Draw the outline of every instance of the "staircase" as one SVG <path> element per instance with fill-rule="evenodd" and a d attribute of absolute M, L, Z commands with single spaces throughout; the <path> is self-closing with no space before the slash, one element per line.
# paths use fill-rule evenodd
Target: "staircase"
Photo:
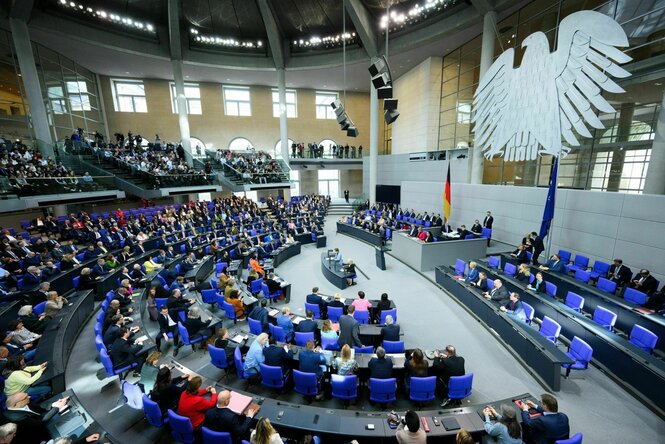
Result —
<path fill-rule="evenodd" d="M 349 203 L 350 204 L 344 203 L 331 203 L 328 208 L 327 215 L 331 215 L 338 216 L 342 215 L 347 216 L 351 215 L 353 212 L 353 205 Z"/>

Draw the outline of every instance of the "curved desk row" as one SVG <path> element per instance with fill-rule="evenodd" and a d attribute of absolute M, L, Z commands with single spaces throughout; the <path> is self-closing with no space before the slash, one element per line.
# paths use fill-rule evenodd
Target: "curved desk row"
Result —
<path fill-rule="evenodd" d="M 376 247 L 381 247 L 383 244 L 383 237 L 379 235 L 355 226 L 353 225 L 343 223 L 338 221 L 337 224 L 337 233 L 341 233 L 365 242 Z"/>
<path fill-rule="evenodd" d="M 405 232 L 397 232 L 393 234 L 392 250 L 389 254 L 398 259 L 418 271 L 429 271 L 434 269 L 438 265 L 455 263 L 456 259 L 463 259 L 467 261 L 477 258 L 486 256 L 487 248 L 487 240 L 483 238 L 470 239 L 466 240 L 452 240 L 437 242 L 426 243 L 410 236 Z"/>
<path fill-rule="evenodd" d="M 498 310 L 498 305 L 486 299 L 477 291 L 462 280 L 455 279 L 452 273 L 444 267 L 437 267 L 435 273 L 437 282 L 488 327 L 494 330 L 505 344 L 510 346 L 544 383 L 554 391 L 560 391 L 561 369 L 561 364 L 574 362 L 554 344 L 523 322 L 515 320 Z"/>
<path fill-rule="evenodd" d="M 540 316 L 547 316 L 561 325 L 561 335 L 570 340 L 576 336 L 588 343 L 593 349 L 593 361 L 599 364 L 632 389 L 634 393 L 644 401 L 662 412 L 665 412 L 665 390 L 654 389 L 658 387 L 665 387 L 665 362 L 649 354 L 622 337 L 604 328 L 582 314 L 576 312 L 561 302 L 548 296 L 533 293 L 524 289 L 524 284 L 513 278 L 489 269 L 479 263 L 478 268 L 487 273 L 488 279 L 498 278 L 502 280 L 509 291 L 519 292 L 522 301 L 532 306 L 536 313 Z"/>
<path fill-rule="evenodd" d="M 48 365 L 38 382 L 50 381 L 53 392 L 58 393 L 65 390 L 65 372 L 70 353 L 79 334 L 88 319 L 93 314 L 94 304 L 94 293 L 90 290 L 75 292 L 67 297 L 69 304 L 63 307 L 58 313 L 48 324 L 38 344 L 34 359 L 37 364 L 47 361 Z"/>
<path fill-rule="evenodd" d="M 631 303 L 622 298 L 600 290 L 593 286 L 582 282 L 566 274 L 540 270 L 534 266 L 530 266 L 531 273 L 542 272 L 545 281 L 557 285 L 557 298 L 564 300 L 569 291 L 574 292 L 585 299 L 583 312 L 592 315 L 596 307 L 600 305 L 616 313 L 617 315 L 616 328 L 629 335 L 634 325 L 638 324 L 656 334 L 660 339 L 656 345 L 656 349 L 665 352 L 665 317 L 656 313 L 647 314 L 636 311 L 640 306 Z M 513 259 L 508 255 L 501 255 L 502 266 Z"/>
<path fill-rule="evenodd" d="M 337 288 L 344 289 L 348 287 L 348 279 L 354 276 L 354 274 L 346 272 L 339 264 L 331 259 L 328 259 L 327 252 L 322 252 L 321 257 L 321 269 L 323 274 L 329 282 L 336 286 Z"/>
<path fill-rule="evenodd" d="M 270 255 L 272 262 L 273 267 L 276 268 L 287 260 L 296 255 L 300 254 L 302 246 L 301 242 L 295 242 L 294 244 L 286 245 L 282 248 L 271 252 Z"/>

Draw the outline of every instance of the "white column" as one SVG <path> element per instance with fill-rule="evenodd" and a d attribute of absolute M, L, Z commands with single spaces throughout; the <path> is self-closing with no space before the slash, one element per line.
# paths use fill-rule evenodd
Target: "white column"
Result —
<path fill-rule="evenodd" d="M 10 18 L 10 27 L 14 45 L 28 102 L 31 121 L 40 151 L 46 156 L 54 156 L 53 142 L 48 122 L 46 110 L 32 50 L 27 24 L 21 20 Z"/>
<path fill-rule="evenodd" d="M 378 165 L 378 150 L 379 110 L 379 105 L 378 96 L 373 84 L 370 84 L 370 135 L 369 158 L 369 197 L 370 205 L 374 205 L 376 198 L 377 173 Z"/>
<path fill-rule="evenodd" d="M 485 13 L 482 38 L 480 70 L 479 77 L 481 80 L 491 65 L 493 61 L 495 40 L 496 40 L 495 30 L 496 22 L 496 13 L 493 11 Z M 484 165 L 484 159 L 480 147 L 474 146 L 469 152 L 471 165 L 470 172 L 470 183 L 477 184 L 482 184 Z"/>
<path fill-rule="evenodd" d="M 288 130 L 287 117 L 286 94 L 286 89 L 285 68 L 277 68 L 278 80 L 279 110 L 280 137 L 281 145 L 281 155 L 284 161 L 289 165 L 289 159 L 288 155 L 290 147 L 288 145 Z"/>
<path fill-rule="evenodd" d="M 656 126 L 654 141 L 652 147 L 650 159 L 646 175 L 643 194 L 665 194 L 665 92 L 664 92 Z"/>
<path fill-rule="evenodd" d="M 180 60 L 172 60 L 173 73 L 176 92 L 176 97 L 178 112 L 179 129 L 180 131 L 181 143 L 184 149 L 186 160 L 188 165 L 193 166 L 193 161 L 190 139 L 190 131 L 187 111 L 187 107 L 184 86 L 184 81 L 182 71 L 182 64 Z"/>

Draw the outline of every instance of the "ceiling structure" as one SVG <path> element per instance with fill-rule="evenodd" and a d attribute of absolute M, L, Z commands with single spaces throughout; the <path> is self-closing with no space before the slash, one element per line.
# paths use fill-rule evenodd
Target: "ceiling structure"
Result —
<path fill-rule="evenodd" d="M 430 56 L 442 56 L 482 33 L 482 14 L 490 9 L 496 10 L 499 21 L 532 0 L 13 0 L 24 8 L 31 3 L 28 20 L 31 39 L 72 59 L 94 72 L 108 76 L 172 79 L 171 52 L 168 38 L 174 31 L 169 26 L 169 4 L 176 6 L 185 80 L 276 86 L 277 80 L 275 69 L 282 57 L 288 87 L 343 90 L 346 69 L 346 90 L 369 92 L 370 80 L 367 70 L 371 56 L 385 53 L 385 30 L 389 29 L 389 60 L 393 77 L 397 78 Z M 624 19 L 639 16 L 645 8 L 653 10 L 663 6 L 664 0 L 646 0 L 639 2 L 620 2 L 615 15 Z M 650 34 L 649 29 L 662 29 L 663 13 L 655 17 L 652 13 L 647 20 L 633 19 L 629 32 L 633 38 Z M 0 3 L 0 10 L 7 18 L 10 2 Z M 385 19 L 389 1 L 391 19 Z M 270 47 L 273 42 L 282 43 L 280 48 Z M 342 66 L 344 46 L 346 66 Z"/>

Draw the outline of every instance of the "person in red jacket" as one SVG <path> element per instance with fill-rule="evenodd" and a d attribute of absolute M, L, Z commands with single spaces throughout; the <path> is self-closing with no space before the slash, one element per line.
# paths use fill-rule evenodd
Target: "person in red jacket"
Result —
<path fill-rule="evenodd" d="M 217 394 L 214 387 L 208 387 L 205 389 L 201 389 L 202 381 L 201 377 L 196 376 L 189 381 L 186 389 L 181 396 L 178 405 L 178 414 L 189 418 L 194 429 L 198 429 L 204 420 L 206 411 L 216 406 Z M 211 393 L 210 401 L 204 397 L 207 393 Z"/>

